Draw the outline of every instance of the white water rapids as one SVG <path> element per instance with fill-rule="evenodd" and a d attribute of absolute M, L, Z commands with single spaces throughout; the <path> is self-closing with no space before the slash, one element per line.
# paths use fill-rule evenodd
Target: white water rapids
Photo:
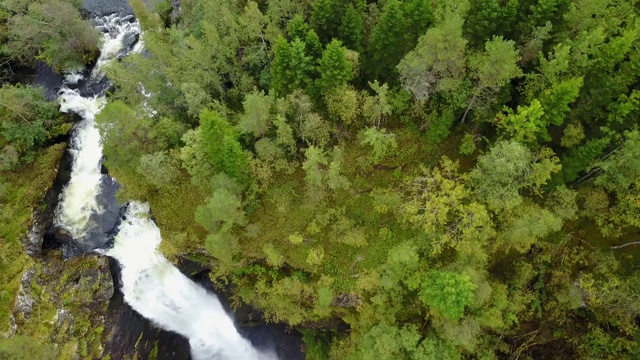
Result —
<path fill-rule="evenodd" d="M 165 258 L 158 250 L 161 240 L 160 230 L 149 217 L 149 205 L 131 201 L 127 208 L 111 249 L 96 251 L 115 258 L 121 266 L 122 290 L 125 300 L 134 310 L 160 327 L 185 336 L 189 341 L 193 358 L 197 360 L 265 360 L 278 359 L 274 353 L 259 351 L 237 331 L 232 318 L 227 314 L 216 296 L 198 285 L 184 275 Z M 55 224 L 68 230 L 76 241 L 82 241 L 84 236 L 92 229 L 91 214 L 100 214 L 102 210 L 97 199 L 100 193 L 103 174 L 101 174 L 102 142 L 94 119 L 106 102 L 103 94 L 83 98 L 78 90 L 73 90 L 66 86 L 74 84 L 84 79 L 77 72 L 67 75 L 67 83 L 60 92 L 61 112 L 74 112 L 84 119 L 75 126 L 69 149 L 73 157 L 71 179 L 63 190 L 56 213 Z M 105 32 L 101 56 L 90 77 L 93 81 L 101 79 L 103 66 L 127 50 L 123 41 L 126 36 L 140 35 L 138 23 L 118 18 L 114 15 L 97 20 L 99 29 Z M 138 51 L 142 48 L 139 42 L 131 51 Z"/>
<path fill-rule="evenodd" d="M 149 208 L 147 204 L 132 202 L 128 206 L 124 219 L 119 228 L 114 247 L 105 253 L 118 260 L 122 267 L 122 289 L 127 303 L 138 312 L 164 329 L 174 331 L 188 338 L 192 349 L 192 356 L 196 359 L 276 359 L 275 355 L 258 351 L 238 333 L 232 320 L 224 310 L 217 297 L 196 284 L 185 276 L 158 252 L 161 238 L 159 229 L 149 217 Z"/>

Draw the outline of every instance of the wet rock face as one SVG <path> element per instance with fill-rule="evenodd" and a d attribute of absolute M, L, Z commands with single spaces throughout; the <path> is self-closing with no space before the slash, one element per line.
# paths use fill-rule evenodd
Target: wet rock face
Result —
<path fill-rule="evenodd" d="M 115 13 L 122 15 L 127 15 L 134 14 L 128 3 L 128 0 L 83 0 L 82 9 L 91 17 L 99 16 L 103 16 Z"/>

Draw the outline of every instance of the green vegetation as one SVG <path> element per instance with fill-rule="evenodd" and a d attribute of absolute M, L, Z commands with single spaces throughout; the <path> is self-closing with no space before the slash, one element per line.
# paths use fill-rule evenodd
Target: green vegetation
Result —
<path fill-rule="evenodd" d="M 637 290 L 640 280 L 637 234 L 640 227 L 640 144 L 639 113 L 640 16 L 636 0 L 486 0 L 472 1 L 400 0 L 370 1 L 354 0 L 182 1 L 180 17 L 170 20 L 167 7 L 147 8 L 143 0 L 130 0 L 143 27 L 148 56 L 134 54 L 106 69 L 116 88 L 97 120 L 105 140 L 106 165 L 123 186 L 119 197 L 149 201 L 163 234 L 162 251 L 173 261 L 185 256 L 213 269 L 212 279 L 220 288 L 233 284 L 233 298 L 260 308 L 268 320 L 284 322 L 304 331 L 308 359 L 391 359 L 532 358 L 637 359 L 640 355 Z M 0 115 L 3 123 L 0 144 L 15 151 L 3 174 L 24 174 L 47 165 L 37 156 L 45 138 L 66 129 L 34 89 L 5 85 Z M 24 263 L 9 261 L 2 301 L 11 304 Z M 64 341 L 65 349 L 91 355 L 94 337 Z M 3 229 L 3 237 L 18 238 L 28 215 Z M 15 23 L 7 17 L 35 13 L 2 11 L 3 25 Z M 27 337 L 47 332 L 26 324 Z M 350 325 L 350 332 L 335 331 L 338 320 Z M 11 27 L 4 26 L 0 38 L 7 41 Z M 19 338 L 0 347 L 22 346 Z M 21 259 L 16 247 L 10 253 L 9 259 Z M 48 59 L 52 52 L 44 46 L 40 54 Z M 141 85 L 150 93 L 149 98 L 138 93 Z M 36 282 L 34 291 L 47 292 Z M 48 317 L 53 307 L 40 310 Z"/>
<path fill-rule="evenodd" d="M 0 172 L 0 210 L 0 252 L 2 256 L 0 260 L 0 328 L 3 333 L 8 330 L 10 318 L 23 271 L 27 268 L 30 262 L 25 253 L 20 238 L 26 236 L 27 230 L 30 223 L 33 208 L 41 199 L 55 178 L 60 160 L 66 144 L 58 144 L 40 152 L 33 163 L 25 165 L 13 172 Z"/>
<path fill-rule="evenodd" d="M 82 2 L 75 0 L 2 0 L 0 4 L 0 77 L 12 72 L 11 65 L 22 66 L 33 66 L 38 59 L 46 62 L 58 71 L 73 69 L 82 69 L 84 65 L 96 58 L 99 51 L 100 34 L 86 21 L 82 19 L 79 9 Z"/>
<path fill-rule="evenodd" d="M 111 66 L 108 73 L 116 86 L 111 103 L 98 118 L 105 127 L 107 164 L 124 185 L 124 195 L 150 201 L 164 236 L 163 249 L 170 257 L 187 256 L 212 267 L 215 283 L 235 285 L 235 297 L 263 309 L 266 319 L 285 322 L 304 330 L 309 358 L 366 359 L 497 357 L 635 358 L 640 355 L 634 298 L 639 252 L 631 243 L 638 230 L 637 178 L 640 174 L 637 101 L 638 15 L 634 1 L 442 1 L 398 0 L 379 2 L 318 0 L 313 2 L 274 0 L 258 2 L 192 0 L 183 4 L 181 18 L 166 27 L 152 19 L 160 18 L 135 0 L 136 15 L 147 20 L 145 42 L 151 57 L 133 56 Z M 330 320 L 340 318 L 352 327 L 349 335 L 331 331 Z M 153 94 L 146 100 L 137 93 L 140 83 Z M 143 101 L 159 113 L 151 118 L 144 110 Z"/>

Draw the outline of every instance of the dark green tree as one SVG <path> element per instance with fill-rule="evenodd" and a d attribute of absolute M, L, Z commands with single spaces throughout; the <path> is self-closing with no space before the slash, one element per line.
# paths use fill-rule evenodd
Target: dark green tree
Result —
<path fill-rule="evenodd" d="M 331 43 L 327 44 L 325 49 L 319 62 L 319 69 L 320 77 L 317 81 L 317 85 L 323 95 L 325 95 L 337 89 L 344 87 L 353 78 L 353 67 L 346 56 L 346 49 L 344 48 L 339 40 L 334 39 Z"/>
<path fill-rule="evenodd" d="M 310 22 L 313 28 L 320 38 L 323 44 L 327 43 L 333 39 L 338 37 L 339 30 L 342 13 L 343 2 L 338 0 L 315 0 L 312 5 L 311 19 Z"/>
<path fill-rule="evenodd" d="M 364 26 L 366 2 L 363 0 L 358 0 L 353 4 L 349 4 L 346 9 L 339 29 L 339 37 L 347 48 L 358 52 L 362 52 L 364 37 Z"/>
<path fill-rule="evenodd" d="M 465 25 L 465 36 L 470 39 L 471 46 L 475 48 L 482 48 L 483 44 L 494 36 L 505 36 L 509 37 L 511 34 L 511 27 L 515 20 L 517 14 L 518 4 L 518 0 L 509 0 L 505 1 L 493 0 L 479 0 L 470 2 L 470 7 Z"/>
<path fill-rule="evenodd" d="M 302 87 L 309 82 L 309 72 L 312 70 L 311 59 L 305 52 L 305 43 L 301 40 L 297 38 L 290 43 L 283 37 L 279 37 L 274 46 L 274 58 L 271 64 L 271 74 L 272 78 L 271 85 L 271 90 L 275 92 L 278 96 L 283 96 L 287 95 L 296 89 Z"/>
<path fill-rule="evenodd" d="M 403 12 L 403 7 L 401 2 L 397 0 L 389 0 L 385 4 L 379 20 L 373 28 L 370 36 L 365 58 L 364 62 L 366 71 L 370 80 L 380 79 L 386 80 L 395 78 L 395 68 L 405 54 L 405 16 Z"/>

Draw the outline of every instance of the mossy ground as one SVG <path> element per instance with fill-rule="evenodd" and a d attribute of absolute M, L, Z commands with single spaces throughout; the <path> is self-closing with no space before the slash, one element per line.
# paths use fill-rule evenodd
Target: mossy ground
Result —
<path fill-rule="evenodd" d="M 27 234 L 32 218 L 32 212 L 54 181 L 66 144 L 59 143 L 41 151 L 34 162 L 11 172 L 0 173 L 0 332 L 8 335 L 17 294 L 20 288 L 23 275 L 27 270 L 34 273 L 30 284 L 22 284 L 23 291 L 34 301 L 29 314 L 15 313 L 16 333 L 13 337 L 0 341 L 0 357 L 10 359 L 69 359 L 78 358 L 87 359 L 100 357 L 102 350 L 102 333 L 104 329 L 100 316 L 106 309 L 106 301 L 96 301 L 96 293 L 107 291 L 103 298 L 111 291 L 103 288 L 103 284 L 110 284 L 110 272 L 97 271 L 99 258 L 92 256 L 63 261 L 59 250 L 48 253 L 43 259 L 34 259 L 27 256 L 20 240 Z M 61 310 L 70 315 L 63 317 Z"/>
<path fill-rule="evenodd" d="M 57 173 L 57 168 L 65 148 L 65 143 L 60 143 L 41 151 L 34 162 L 24 166 L 16 171 L 0 173 L 0 332 L 4 333 L 8 330 L 11 313 L 22 274 L 31 261 L 26 255 L 20 239 L 26 235 L 31 219 L 33 209 L 52 184 Z"/>

